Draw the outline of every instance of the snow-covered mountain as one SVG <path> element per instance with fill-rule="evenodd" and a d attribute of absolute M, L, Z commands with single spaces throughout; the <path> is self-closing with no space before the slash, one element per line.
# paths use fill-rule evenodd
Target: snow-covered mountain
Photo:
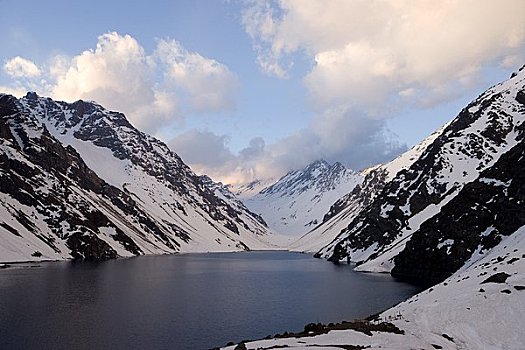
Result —
<path fill-rule="evenodd" d="M 315 253 L 334 240 L 338 235 L 348 224 L 352 220 L 371 203 L 384 187 L 386 183 L 392 180 L 400 170 L 408 168 L 434 140 L 441 132 L 441 128 L 419 144 L 390 162 L 384 165 L 375 166 L 361 171 L 360 174 L 363 178 L 362 182 L 354 187 L 351 191 L 335 201 L 324 216 L 322 222 L 309 232 L 290 244 L 288 248 L 295 251 L 308 252 Z"/>
<path fill-rule="evenodd" d="M 325 213 L 336 200 L 353 189 L 363 181 L 362 175 L 346 168 L 340 163 L 330 165 L 325 161 L 320 160 L 312 163 L 300 170 L 291 171 L 276 182 L 257 191 L 262 183 L 258 181 L 238 189 L 236 193 L 250 210 L 261 215 L 273 231 L 287 235 L 298 235 L 309 231 L 321 222 Z"/>
<path fill-rule="evenodd" d="M 40 97 L 30 92 L 20 99 L 0 93 L 0 261 L 79 258 L 93 259 L 135 255 L 180 252 L 225 251 L 269 248 L 269 234 L 264 222 L 228 193 L 227 189 L 209 179 L 197 176 L 162 142 L 135 129 L 121 113 L 106 110 L 96 103 L 80 101 L 70 104 Z"/>
<path fill-rule="evenodd" d="M 502 236 L 512 233 L 521 222 L 516 217 L 507 219 L 517 224 L 503 228 L 500 218 L 505 218 L 505 210 L 517 213 L 513 206 L 524 207 L 522 202 L 512 202 L 509 188 L 502 186 L 509 181 L 515 184 L 517 173 L 511 173 L 511 167 L 521 163 L 515 158 L 514 165 L 506 159 L 523 144 L 525 113 L 525 69 L 523 68 L 508 80 L 488 90 L 462 110 L 456 118 L 420 145 L 417 154 L 408 166 L 398 166 L 399 158 L 389 165 L 390 169 L 395 168 L 399 169 L 391 179 L 385 181 L 369 203 L 361 206 L 352 198 L 335 210 L 336 214 L 321 226 L 336 228 L 330 233 L 337 237 L 321 249 L 318 255 L 337 261 L 350 259 L 358 264 L 357 270 L 365 271 L 392 272 L 400 276 L 439 281 L 454 273 L 472 254 L 491 247 L 498 243 Z M 498 202 L 502 206 L 494 206 L 486 194 L 495 194 L 489 184 L 498 184 L 506 191 Z M 462 221 L 470 219 L 452 233 L 449 224 L 451 220 Z M 346 220 L 343 213 L 348 213 L 352 205 L 358 207 Z M 506 171 L 508 179 L 493 183 L 491 179 L 498 179 Z M 476 200 L 468 207 L 463 204 L 472 198 Z M 434 271 L 434 264 L 441 266 L 442 271 Z M 483 208 L 490 208 L 491 214 L 484 213 Z M 486 217 L 479 217 L 483 212 Z"/>

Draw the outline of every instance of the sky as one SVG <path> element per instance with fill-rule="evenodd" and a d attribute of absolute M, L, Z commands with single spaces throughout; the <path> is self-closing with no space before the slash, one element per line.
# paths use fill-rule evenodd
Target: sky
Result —
<path fill-rule="evenodd" d="M 225 183 L 243 183 L 257 179 L 275 178 L 318 159 L 341 163 L 356 170 L 390 160 L 423 139 L 440 126 L 455 117 L 466 104 L 490 86 L 503 80 L 525 63 L 525 0 L 452 0 L 442 1 L 412 0 L 256 0 L 88 1 L 53 1 L 0 0 L 0 91 L 22 97 L 29 89 L 40 95 L 71 102 L 80 99 L 96 101 L 108 109 L 122 111 L 136 127 L 163 140 L 195 170 Z"/>

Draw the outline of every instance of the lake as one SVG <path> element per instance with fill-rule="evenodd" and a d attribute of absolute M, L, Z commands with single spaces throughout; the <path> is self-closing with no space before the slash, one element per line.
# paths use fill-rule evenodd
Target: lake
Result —
<path fill-rule="evenodd" d="M 55 262 L 32 264 L 39 267 L 19 266 L 0 270 L 0 349 L 205 349 L 224 345 L 228 342 L 259 338 L 286 331 L 301 331 L 305 324 L 312 322 L 335 322 L 365 317 L 389 307 L 418 292 L 419 287 L 396 281 L 388 275 L 355 273 L 349 265 L 335 265 L 303 253 L 273 252 L 222 253 L 149 256 L 94 263 Z"/>

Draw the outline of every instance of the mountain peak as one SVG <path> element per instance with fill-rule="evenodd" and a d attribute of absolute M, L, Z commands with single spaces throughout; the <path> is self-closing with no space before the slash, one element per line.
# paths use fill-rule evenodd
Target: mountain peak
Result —
<path fill-rule="evenodd" d="M 314 161 L 302 169 L 317 168 L 326 168 L 330 167 L 329 163 L 327 162 L 323 159 L 319 159 Z"/>
<path fill-rule="evenodd" d="M 288 234 L 301 234 L 307 232 L 320 222 L 332 203 L 349 192 L 362 181 L 361 175 L 345 168 L 341 163 L 337 162 L 331 165 L 324 160 L 317 160 L 299 170 L 292 170 L 275 183 L 263 189 L 255 195 L 249 196 L 244 196 L 243 200 L 249 209 L 262 215 L 270 227 L 278 232 Z"/>

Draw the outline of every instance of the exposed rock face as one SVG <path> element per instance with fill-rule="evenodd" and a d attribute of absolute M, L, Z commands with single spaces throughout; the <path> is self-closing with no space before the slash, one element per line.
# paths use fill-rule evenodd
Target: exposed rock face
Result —
<path fill-rule="evenodd" d="M 299 251 L 315 252 L 315 257 L 328 257 L 335 248 L 345 237 L 343 233 L 349 223 L 368 207 L 381 192 L 387 183 L 393 179 L 402 170 L 409 168 L 411 164 L 419 158 L 429 145 L 441 134 L 442 130 L 438 130 L 418 145 L 385 165 L 380 165 L 364 170 L 359 174 L 364 178 L 362 182 L 354 187 L 353 190 L 342 197 L 335 202 L 324 216 L 322 222 L 309 232 L 290 245 L 291 249 Z M 339 245 L 338 251 L 344 252 L 343 246 Z"/>
<path fill-rule="evenodd" d="M 263 249 L 268 246 L 266 226 L 259 219 L 231 196 L 215 193 L 217 184 L 196 175 L 165 144 L 135 129 L 121 113 L 107 111 L 95 103 L 80 101 L 69 104 L 39 97 L 29 92 L 26 97 L 19 100 L 12 96 L 0 94 L 0 236 L 0 261 L 32 260 L 34 251 L 40 251 L 39 259 L 104 259 L 131 255 L 193 251 Z"/>

